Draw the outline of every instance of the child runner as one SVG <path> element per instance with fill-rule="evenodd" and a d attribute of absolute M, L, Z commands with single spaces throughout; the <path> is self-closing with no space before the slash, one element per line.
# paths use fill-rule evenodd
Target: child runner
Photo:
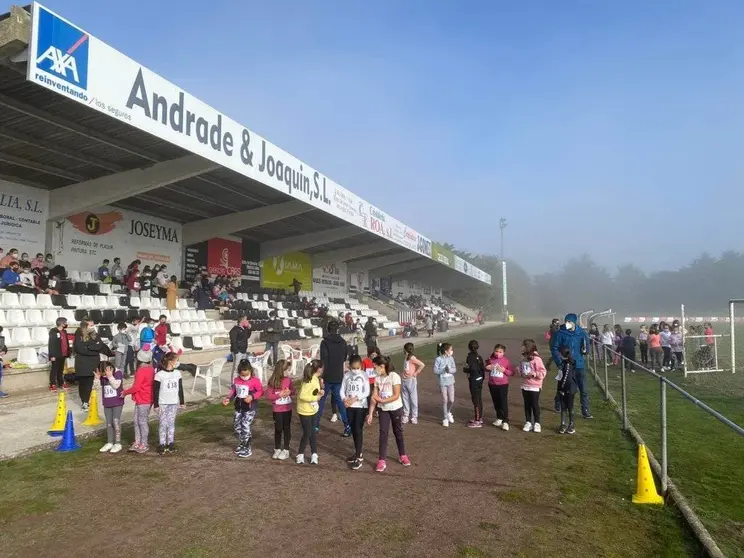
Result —
<path fill-rule="evenodd" d="M 571 357 L 570 349 L 566 346 L 559 347 L 562 358 L 562 364 L 558 379 L 558 392 L 560 396 L 561 408 L 561 424 L 558 430 L 558 434 L 575 434 L 575 428 L 573 410 L 575 394 L 579 390 L 574 376 L 575 362 Z"/>
<path fill-rule="evenodd" d="M 418 424 L 418 401 L 417 378 L 425 366 L 414 354 L 414 344 L 409 342 L 405 344 L 403 348 L 405 357 L 404 356 L 402 383 L 403 417 L 402 421 L 404 425 L 409 422 L 409 417 L 412 424 Z"/>
<path fill-rule="evenodd" d="M 371 408 L 371 399 L 375 380 L 377 376 L 373 361 L 380 353 L 380 350 L 375 345 L 367 348 L 367 357 L 362 362 L 362 367 L 364 370 L 369 381 L 370 387 L 370 391 L 367 408 Z"/>
<path fill-rule="evenodd" d="M 494 348 L 493 352 L 486 367 L 489 374 L 488 383 L 489 388 L 497 418 L 493 425 L 501 428 L 505 431 L 509 431 L 508 404 L 508 399 L 509 377 L 514 374 L 510 361 L 505 356 L 506 347 L 502 344 L 497 344 Z"/>
<path fill-rule="evenodd" d="M 521 387 L 524 401 L 525 415 L 525 424 L 523 428 L 523 432 L 528 432 L 533 431 L 537 433 L 541 432 L 539 397 L 546 371 L 543 361 L 537 352 L 537 347 L 535 341 L 527 338 L 523 343 L 523 359 L 520 365 L 520 372 L 523 379 Z"/>
<path fill-rule="evenodd" d="M 438 376 L 439 387 L 442 395 L 443 417 L 442 426 L 447 427 L 455 421 L 452 412 L 454 401 L 455 388 L 454 390 L 455 379 L 454 374 L 456 367 L 455 361 L 453 357 L 453 348 L 451 344 L 447 343 L 439 343 L 437 351 L 439 356 L 436 357 L 433 368 L 434 373 Z"/>
<path fill-rule="evenodd" d="M 672 355 L 671 342 L 671 330 L 668 323 L 662 323 L 660 332 L 659 332 L 663 357 L 662 367 L 663 371 L 667 371 L 671 370 L 671 359 Z"/>
<path fill-rule="evenodd" d="M 123 371 L 125 379 L 127 376 L 127 355 L 132 341 L 127 332 L 128 327 L 125 322 L 119 323 L 117 328 L 118 332 L 112 339 L 113 347 L 115 354 L 115 369 Z"/>
<path fill-rule="evenodd" d="M 291 376 L 292 363 L 284 359 L 280 359 L 274 368 L 274 372 L 268 382 L 266 396 L 272 403 L 273 418 L 275 431 L 274 436 L 274 448 L 273 459 L 286 460 L 290 454 L 289 450 L 291 437 L 292 400 L 295 395 L 295 389 Z"/>
<path fill-rule="evenodd" d="M 94 389 L 96 383 L 100 384 L 102 391 L 102 401 L 107 428 L 107 443 L 98 451 L 103 452 L 117 453 L 121 451 L 121 417 L 124 403 L 123 390 L 123 371 L 115 369 L 114 365 L 108 361 L 102 361 L 94 373 Z"/>
<path fill-rule="evenodd" d="M 230 402 L 234 400 L 234 431 L 239 443 L 233 453 L 240 458 L 248 458 L 253 454 L 251 445 L 252 435 L 251 427 L 255 417 L 258 401 L 263 393 L 261 382 L 255 375 L 249 360 L 242 360 L 238 366 L 238 374 L 233 380 L 231 388 L 227 397 L 223 399 L 223 405 L 227 406 Z"/>
<path fill-rule="evenodd" d="M 610 351 L 612 350 L 614 342 L 614 335 L 611 329 L 609 324 L 605 324 L 600 337 L 603 348 L 602 355 L 603 363 L 606 358 L 608 362 L 612 360 L 612 354 Z"/>
<path fill-rule="evenodd" d="M 684 353 L 683 338 L 680 326 L 678 325 L 674 325 L 670 339 L 671 348 L 673 352 L 676 369 L 681 370 L 683 369 Z"/>
<path fill-rule="evenodd" d="M 351 468 L 356 470 L 361 468 L 363 464 L 363 427 L 367 412 L 370 387 L 366 374 L 362 369 L 362 358 L 355 354 L 349 361 L 349 370 L 344 374 L 340 394 L 342 403 L 346 407 L 355 449 L 354 454 L 348 458 L 347 462 Z"/>
<path fill-rule="evenodd" d="M 305 464 L 305 450 L 309 441 L 311 451 L 311 464 L 318 464 L 319 460 L 317 449 L 317 432 L 314 426 L 314 420 L 319 408 L 319 400 L 324 394 L 320 386 L 320 377 L 323 372 L 322 361 L 315 359 L 305 366 L 301 385 L 297 400 L 297 412 L 299 416 L 302 429 L 302 436 L 296 458 L 296 464 Z"/>
<path fill-rule="evenodd" d="M 149 425 L 149 416 L 153 401 L 153 384 L 155 372 L 150 363 L 152 354 L 140 350 L 137 355 L 137 360 L 142 364 L 135 373 L 135 379 L 133 385 L 122 393 L 123 397 L 131 395 L 135 404 L 134 415 L 134 426 L 135 438 L 134 443 L 130 446 L 129 451 L 143 454 L 148 451 Z"/>
<path fill-rule="evenodd" d="M 473 428 L 481 428 L 483 423 L 482 418 L 483 414 L 482 391 L 483 383 L 485 376 L 485 364 L 482 358 L 478 353 L 479 345 L 477 341 L 471 340 L 468 345 L 469 353 L 466 360 L 466 365 L 463 371 L 468 375 L 469 381 L 469 387 L 474 410 L 474 419 L 468 422 L 468 427 Z"/>
<path fill-rule="evenodd" d="M 661 339 L 657 327 L 654 323 L 649 330 L 648 339 L 648 346 L 650 358 L 650 364 L 653 370 L 657 372 L 662 371 L 663 355 L 663 351 L 661 345 Z"/>
<path fill-rule="evenodd" d="M 386 471 L 386 465 L 389 431 L 391 423 L 399 454 L 401 464 L 405 467 L 410 466 L 411 462 L 406 454 L 402 422 L 401 377 L 394 371 L 389 357 L 377 356 L 374 361 L 377 374 L 372 399 L 372 404 L 367 417 L 367 424 L 372 424 L 373 410 L 379 406 L 379 424 L 380 428 L 379 445 L 379 457 L 375 472 L 382 472 Z"/>
<path fill-rule="evenodd" d="M 181 372 L 176 369 L 178 356 L 173 352 L 165 354 L 160 363 L 160 370 L 155 374 L 153 386 L 153 403 L 159 418 L 159 438 L 158 453 L 161 455 L 167 452 L 177 452 L 174 442 L 175 432 L 175 421 L 178 407 L 184 408 L 185 404 Z"/>
<path fill-rule="evenodd" d="M 622 344 L 622 354 L 626 361 L 625 366 L 630 371 L 634 373 L 636 357 L 636 339 L 632 335 L 631 329 L 626 329 Z"/>
<path fill-rule="evenodd" d="M 638 344 L 640 351 L 641 364 L 648 367 L 648 329 L 646 325 L 642 325 L 639 332 L 638 339 Z"/>

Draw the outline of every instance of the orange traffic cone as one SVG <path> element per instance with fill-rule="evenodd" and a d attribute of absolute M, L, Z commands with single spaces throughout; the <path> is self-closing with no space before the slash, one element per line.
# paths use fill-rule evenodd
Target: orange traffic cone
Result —
<path fill-rule="evenodd" d="M 48 432 L 49 435 L 57 437 L 62 436 L 64 432 L 65 426 L 67 409 L 66 406 L 66 396 L 64 391 L 59 391 L 58 396 L 58 402 L 54 421 Z"/>
<path fill-rule="evenodd" d="M 664 499 L 656 490 L 654 479 L 648 458 L 645 445 L 642 444 L 638 446 L 638 459 L 637 482 L 636 492 L 632 498 L 632 502 L 636 504 L 664 504 Z"/>
<path fill-rule="evenodd" d="M 98 407 L 97 396 L 97 392 L 94 388 L 91 393 L 89 400 L 89 410 L 88 415 L 81 425 L 90 426 L 96 426 L 102 424 L 104 421 L 100 417 Z"/>

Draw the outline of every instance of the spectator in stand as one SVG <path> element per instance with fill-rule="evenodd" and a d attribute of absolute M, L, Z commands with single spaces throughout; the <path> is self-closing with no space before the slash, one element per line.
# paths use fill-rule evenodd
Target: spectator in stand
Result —
<path fill-rule="evenodd" d="M 368 349 L 372 347 L 377 347 L 377 336 L 378 338 L 377 324 L 373 317 L 369 316 L 367 322 L 364 327 L 365 335 L 365 342 Z"/>
<path fill-rule="evenodd" d="M 1 282 L 5 289 L 10 292 L 19 293 L 33 293 L 34 289 L 25 285 L 21 282 L 21 278 L 19 274 L 19 263 L 17 260 L 13 260 L 3 272 Z"/>
<path fill-rule="evenodd" d="M 337 402 L 341 402 L 338 406 L 339 415 L 344 425 L 343 437 L 351 436 L 351 429 L 348 419 L 346 408 L 342 402 L 341 394 L 345 363 L 347 358 L 347 343 L 339 333 L 340 323 L 336 320 L 331 320 L 328 325 L 327 334 L 320 343 L 320 357 L 323 367 L 324 393 L 319 402 L 319 408 L 315 420 L 315 429 L 318 430 L 324 409 L 325 401 L 329 393 L 332 393 L 333 397 Z"/>
<path fill-rule="evenodd" d="M 140 293 L 141 289 L 140 275 L 138 271 L 135 271 L 130 274 L 126 285 L 128 290 L 130 294 L 137 295 Z"/>
<path fill-rule="evenodd" d="M 51 253 L 47 253 L 45 257 L 45 265 L 51 269 L 51 268 L 55 266 L 55 262 L 54 257 Z"/>
<path fill-rule="evenodd" d="M 35 292 L 36 290 L 35 274 L 31 271 L 30 262 L 26 261 L 20 261 L 20 272 L 19 276 L 21 284 L 31 290 L 30 292 Z"/>
<path fill-rule="evenodd" d="M 75 373 L 78 384 L 80 397 L 83 411 L 89 411 L 89 402 L 94 380 L 94 374 L 101 360 L 101 355 L 112 357 L 112 351 L 99 338 L 93 321 L 86 317 L 76 332 L 74 341 L 75 361 Z"/>
<path fill-rule="evenodd" d="M 302 283 L 295 277 L 292 282 L 290 286 L 294 291 L 294 295 L 299 295 L 299 293 L 302 289 Z"/>
<path fill-rule="evenodd" d="M 128 282 L 131 275 L 135 273 L 139 273 L 139 268 L 142 262 L 138 259 L 131 262 L 128 266 L 126 270 L 125 277 L 125 281 Z"/>
<path fill-rule="evenodd" d="M 50 330 L 48 342 L 48 356 L 50 363 L 50 376 L 49 387 L 50 391 L 55 391 L 60 387 L 65 389 L 68 387 L 64 380 L 65 361 L 70 355 L 70 349 L 66 330 L 68 326 L 66 318 L 60 317 L 55 321 L 55 327 Z"/>
<path fill-rule="evenodd" d="M 276 311 L 272 311 L 269 315 L 270 319 L 271 319 L 264 334 L 265 350 L 271 351 L 272 357 L 272 363 L 275 364 L 278 362 L 278 348 L 283 330 L 283 324 L 281 320 L 277 319 Z"/>
<path fill-rule="evenodd" d="M 166 299 L 166 306 L 169 311 L 175 310 L 177 306 L 178 290 L 178 281 L 176 276 L 173 274 L 167 284 L 165 297 Z"/>
<path fill-rule="evenodd" d="M 248 343 L 251 332 L 251 326 L 246 316 L 242 316 L 234 327 L 229 331 L 230 346 L 230 350 L 232 357 L 233 365 L 231 375 L 231 381 L 237 376 L 240 363 L 247 357 L 248 349 Z"/>
<path fill-rule="evenodd" d="M 167 317 L 164 315 L 160 315 L 158 324 L 154 329 L 155 336 L 154 340 L 156 345 L 153 349 L 153 361 L 157 367 L 163 355 L 168 351 L 168 345 L 167 336 L 169 333 L 169 326 L 167 322 Z"/>
<path fill-rule="evenodd" d="M 0 269 L 5 269 L 9 268 L 11 263 L 18 260 L 18 250 L 13 247 L 6 255 L 0 259 Z"/>
<path fill-rule="evenodd" d="M 152 270 L 148 267 L 150 266 L 146 266 L 140 274 L 140 283 L 141 287 L 140 290 L 142 293 L 146 293 L 150 294 L 152 289 Z"/>
<path fill-rule="evenodd" d="M 121 262 L 120 258 L 116 257 L 113 261 L 113 265 L 110 271 L 111 283 L 121 285 L 124 281 L 124 270 L 122 269 Z"/>
<path fill-rule="evenodd" d="M 155 282 L 158 289 L 158 293 L 159 298 L 165 298 L 167 295 L 167 291 L 170 279 L 167 273 L 167 266 L 163 264 L 160 268 L 155 278 Z"/>
<path fill-rule="evenodd" d="M 48 268 L 44 267 L 36 270 L 35 279 L 35 283 L 37 291 L 44 294 L 55 295 L 59 294 L 56 289 L 58 278 L 50 278 L 50 272 Z"/>
<path fill-rule="evenodd" d="M 31 262 L 31 266 L 34 270 L 43 268 L 45 266 L 44 255 L 43 253 L 37 253 L 35 259 Z"/>
<path fill-rule="evenodd" d="M 109 268 L 109 263 L 110 263 L 109 259 L 104 259 L 101 266 L 98 269 L 97 275 L 99 280 L 104 283 L 111 283 L 111 276 Z"/>
<path fill-rule="evenodd" d="M 20 259 L 19 261 L 22 267 L 24 263 L 28 263 L 30 268 L 30 263 L 29 254 L 24 252 L 24 253 L 21 254 Z"/>

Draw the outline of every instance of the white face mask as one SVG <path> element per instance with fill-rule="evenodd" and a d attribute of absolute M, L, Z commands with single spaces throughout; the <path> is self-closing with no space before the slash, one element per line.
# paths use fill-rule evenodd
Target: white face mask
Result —
<path fill-rule="evenodd" d="M 567 330 L 573 330 L 575 326 L 573 322 L 568 321 L 564 323 Z"/>

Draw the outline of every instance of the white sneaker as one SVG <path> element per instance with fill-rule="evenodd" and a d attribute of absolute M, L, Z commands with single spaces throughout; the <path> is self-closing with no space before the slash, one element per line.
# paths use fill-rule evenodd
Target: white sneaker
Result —
<path fill-rule="evenodd" d="M 280 449 L 275 449 L 272 456 L 272 459 L 279 459 L 281 454 L 282 454 L 282 450 Z"/>
<path fill-rule="evenodd" d="M 289 450 L 281 450 L 279 455 L 278 458 L 280 460 L 285 460 L 289 458 L 290 454 Z"/>
<path fill-rule="evenodd" d="M 538 433 L 542 432 L 541 431 L 541 426 L 539 423 L 535 423 L 533 428 L 533 432 Z"/>
<path fill-rule="evenodd" d="M 448 413 L 448 417 L 447 418 L 450 423 L 454 423 L 455 421 L 455 420 L 452 413 Z"/>
<path fill-rule="evenodd" d="M 522 430 L 525 432 L 529 432 L 532 431 L 533 425 L 532 427 L 532 423 L 528 422 L 526 422 Z"/>
<path fill-rule="evenodd" d="M 122 449 L 122 445 L 120 444 L 114 444 L 110 450 L 110 453 L 117 453 L 121 451 Z"/>
<path fill-rule="evenodd" d="M 299 464 L 303 464 L 305 463 L 304 454 L 298 454 L 296 457 L 296 463 Z"/>
<path fill-rule="evenodd" d="M 330 420 L 331 423 L 334 423 L 338 421 L 338 417 L 337 414 L 333 414 Z"/>
<path fill-rule="evenodd" d="M 505 422 L 501 425 L 502 430 L 505 431 L 509 431 L 509 424 Z"/>
<path fill-rule="evenodd" d="M 493 426 L 498 427 L 502 426 L 503 422 L 501 419 L 497 419 L 494 423 L 493 421 Z"/>
<path fill-rule="evenodd" d="M 409 418 L 404 416 L 403 418 L 402 416 L 402 424 L 407 424 L 409 422 Z"/>
<path fill-rule="evenodd" d="M 318 454 L 315 453 L 311 455 L 310 463 L 316 465 L 318 465 L 319 461 L 319 457 Z"/>
<path fill-rule="evenodd" d="M 449 423 L 450 424 L 448 419 L 444 419 L 442 423 L 442 426 L 447 427 L 449 427 Z"/>
<path fill-rule="evenodd" d="M 100 448 L 99 452 L 103 453 L 110 452 L 110 451 L 114 446 L 114 445 L 110 443 L 106 443 L 103 447 Z"/>

